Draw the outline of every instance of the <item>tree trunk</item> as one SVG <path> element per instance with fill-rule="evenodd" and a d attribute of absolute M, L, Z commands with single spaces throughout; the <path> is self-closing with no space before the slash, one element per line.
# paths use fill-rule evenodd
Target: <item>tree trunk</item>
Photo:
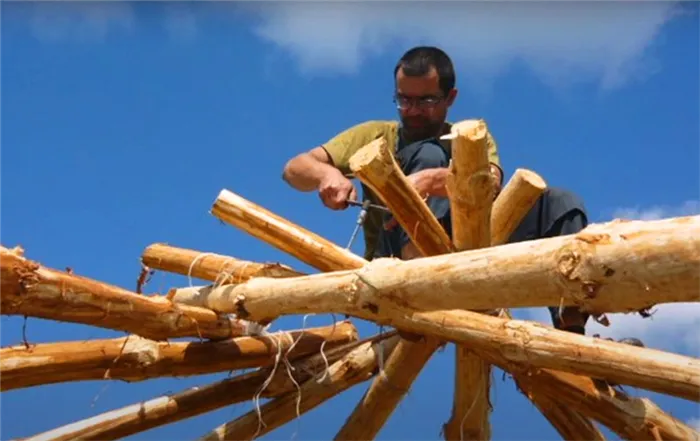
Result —
<path fill-rule="evenodd" d="M 142 255 L 142 263 L 151 269 L 160 270 L 179 274 L 223 284 L 240 283 L 255 277 L 266 277 L 281 278 L 299 276 L 304 274 L 278 263 L 260 263 L 247 261 L 217 254 L 203 252 L 156 243 L 151 245 L 145 249 Z"/>
<path fill-rule="evenodd" d="M 297 386 L 293 382 L 302 382 L 326 370 L 326 363 L 333 363 L 354 349 L 367 342 L 377 342 L 396 333 L 388 333 L 361 341 L 350 343 L 330 349 L 324 348 L 323 355 L 319 353 L 293 362 L 294 369 L 288 370 L 281 365 L 264 369 L 215 382 L 208 385 L 192 387 L 176 394 L 163 396 L 101 414 L 27 438 L 25 441 L 65 441 L 77 439 L 98 441 L 119 439 L 151 429 L 206 413 L 233 404 L 251 400 L 258 394 L 262 398 L 271 398 L 295 391 Z M 272 380 L 266 385 L 268 379 Z"/>
<path fill-rule="evenodd" d="M 21 315 L 59 321 L 78 323 L 122 331 L 155 340 L 182 337 L 196 337 L 214 339 L 224 339 L 242 335 L 245 329 L 245 324 L 207 309 L 182 305 L 176 305 L 161 296 L 143 296 L 118 287 L 80 276 L 44 267 L 2 247 L 0 251 L 1 280 L 0 298 L 3 315 Z"/>
<path fill-rule="evenodd" d="M 327 348 L 357 340 L 358 334 L 353 324 L 347 321 L 323 327 L 294 331 L 286 331 L 258 337 L 243 337 L 219 342 L 157 342 L 132 335 L 123 338 L 38 344 L 27 348 L 24 344 L 0 349 L 0 390 L 5 391 L 20 388 L 71 381 L 117 379 L 132 382 L 167 376 L 191 376 L 271 365 L 279 353 L 292 359 L 317 351 L 325 340 Z"/>
<path fill-rule="evenodd" d="M 378 368 L 378 357 L 382 354 L 390 354 L 399 340 L 398 336 L 394 336 L 375 344 L 368 343 L 357 348 L 338 361 L 332 364 L 328 372 L 323 375 L 323 381 L 318 378 L 311 378 L 302 385 L 299 391 L 294 391 L 270 401 L 260 408 L 260 415 L 254 410 L 230 422 L 218 427 L 199 439 L 212 441 L 217 440 L 249 440 L 262 436 L 323 403 L 329 399 L 377 374 Z"/>
<path fill-rule="evenodd" d="M 660 303 L 697 302 L 700 296 L 700 216 L 652 221 L 613 222 L 591 225 L 579 234 L 536 240 L 407 261 L 395 259 L 376 259 L 359 270 L 342 271 L 285 279 L 253 279 L 243 284 L 216 288 L 209 293 L 206 303 L 213 310 L 236 313 L 239 317 L 256 320 L 290 314 L 323 313 L 341 313 L 366 317 L 370 310 L 370 321 L 381 322 L 399 308 L 405 310 L 480 310 L 500 308 L 562 306 L 576 305 L 592 313 L 639 311 Z"/>
<path fill-rule="evenodd" d="M 347 250 L 340 247 L 310 231 L 302 228 L 260 206 L 249 201 L 227 190 L 222 190 L 213 205 L 211 212 L 217 218 L 252 235 L 293 256 L 305 263 L 322 271 L 332 271 L 342 269 L 360 268 L 366 263 L 364 259 Z"/>

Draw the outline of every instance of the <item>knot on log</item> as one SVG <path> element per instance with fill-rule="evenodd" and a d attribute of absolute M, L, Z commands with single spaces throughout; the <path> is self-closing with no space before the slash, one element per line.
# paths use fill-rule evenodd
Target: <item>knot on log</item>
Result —
<path fill-rule="evenodd" d="M 564 278 L 565 284 L 578 283 L 578 289 L 570 289 L 569 292 L 575 303 L 580 306 L 584 306 L 589 300 L 595 299 L 606 280 L 614 276 L 617 272 L 612 268 L 595 262 L 596 251 L 592 249 L 599 245 L 608 245 L 614 242 L 609 234 L 596 234 L 583 232 L 577 235 L 574 241 L 560 250 L 557 254 L 557 269 L 560 275 Z"/>
<path fill-rule="evenodd" d="M 146 367 L 158 361 L 160 357 L 160 348 L 157 342 L 139 337 L 133 336 L 128 336 L 121 355 L 118 358 L 125 364 L 134 364 L 142 367 Z"/>
<path fill-rule="evenodd" d="M 16 266 L 13 270 L 14 275 L 17 277 L 19 288 L 18 295 L 32 290 L 39 282 L 39 277 L 37 273 L 41 266 L 37 263 L 30 260 L 26 260 L 22 261 L 18 261 Z"/>
<path fill-rule="evenodd" d="M 503 324 L 506 335 L 516 342 L 502 344 L 500 347 L 500 351 L 503 357 L 510 362 L 512 362 L 516 365 L 520 365 L 527 364 L 528 360 L 528 349 L 527 347 L 531 339 L 531 336 L 527 329 L 520 323 L 511 321 L 509 321 Z"/>

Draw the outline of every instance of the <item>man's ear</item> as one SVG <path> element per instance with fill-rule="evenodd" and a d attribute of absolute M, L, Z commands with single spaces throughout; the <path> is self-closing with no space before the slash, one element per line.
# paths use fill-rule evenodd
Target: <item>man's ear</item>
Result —
<path fill-rule="evenodd" d="M 450 107 L 452 105 L 458 94 L 458 90 L 455 88 L 453 88 L 448 94 L 446 101 L 447 105 L 447 107 Z"/>

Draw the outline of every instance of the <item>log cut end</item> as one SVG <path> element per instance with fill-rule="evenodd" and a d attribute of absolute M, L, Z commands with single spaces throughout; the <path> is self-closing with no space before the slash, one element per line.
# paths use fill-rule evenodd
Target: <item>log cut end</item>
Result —
<path fill-rule="evenodd" d="M 527 185 L 535 189 L 543 191 L 546 189 L 547 185 L 545 180 L 538 174 L 530 170 L 519 168 L 514 173 L 513 177 L 524 182 L 520 185 Z"/>
<path fill-rule="evenodd" d="M 366 145 L 356 152 L 349 160 L 349 168 L 355 173 L 362 172 L 362 170 L 369 168 L 383 172 L 382 175 L 387 175 L 394 171 L 393 163 L 394 161 L 392 154 L 388 147 L 386 139 L 382 137 L 375 140 Z"/>

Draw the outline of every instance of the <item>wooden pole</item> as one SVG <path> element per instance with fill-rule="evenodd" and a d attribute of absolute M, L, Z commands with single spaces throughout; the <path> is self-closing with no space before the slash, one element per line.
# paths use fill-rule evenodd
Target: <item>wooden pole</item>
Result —
<path fill-rule="evenodd" d="M 595 380 L 567 373 L 548 370 L 543 370 L 532 376 L 523 375 L 518 380 L 518 385 L 529 395 L 546 395 L 548 399 L 555 400 L 559 405 L 569 407 L 603 424 L 624 439 L 633 440 L 700 440 L 700 433 L 677 419 L 667 414 L 647 398 L 633 398 L 606 385 L 596 384 Z"/>
<path fill-rule="evenodd" d="M 451 208 L 452 240 L 456 251 L 484 248 L 491 245 L 491 218 L 494 195 L 494 178 L 490 171 L 490 165 L 488 157 L 488 130 L 484 120 L 466 120 L 452 126 L 452 159 L 447 177 L 446 186 Z"/>
<path fill-rule="evenodd" d="M 491 218 L 491 237 L 493 246 L 506 243 L 511 235 L 516 229 L 526 215 L 545 191 L 547 186 L 543 178 L 533 171 L 518 168 L 494 203 Z"/>
<path fill-rule="evenodd" d="M 381 138 L 368 144 L 350 158 L 350 168 L 361 181 L 375 192 L 389 209 L 396 220 L 411 239 L 411 250 L 407 253 L 402 249 L 402 258 L 407 259 L 416 254 L 427 255 L 434 255 L 452 252 L 454 248 L 447 234 L 416 190 L 411 185 L 396 161 L 385 139 Z M 386 376 L 376 378 L 335 437 L 337 440 L 374 439 L 405 395 L 425 365 L 441 344 L 441 340 L 434 338 L 426 338 L 419 342 L 403 339 L 387 362 Z M 478 158 L 480 153 L 486 158 L 486 150 L 480 145 L 464 156 Z M 475 170 L 471 168 L 464 168 L 465 172 L 469 174 L 468 179 Z M 470 219 L 477 222 L 483 219 Z"/>
<path fill-rule="evenodd" d="M 274 399 L 262 406 L 259 413 L 254 410 L 232 421 L 218 427 L 204 436 L 199 440 L 250 440 L 264 435 L 330 399 L 353 386 L 363 382 L 377 374 L 379 357 L 391 355 L 399 339 L 397 335 L 375 344 L 367 344 L 360 346 L 330 366 L 328 372 L 319 377 L 308 380 L 302 385 L 299 391 L 295 391 Z"/>
<path fill-rule="evenodd" d="M 374 260 L 359 270 L 342 271 L 285 279 L 257 278 L 242 284 L 214 289 L 207 295 L 206 304 L 216 311 L 237 313 L 239 317 L 256 320 L 290 314 L 317 313 L 341 313 L 366 317 L 369 310 L 372 321 L 381 322 L 396 310 L 482 310 L 500 308 L 562 306 L 578 306 L 592 313 L 638 311 L 661 303 L 700 302 L 700 215 L 651 221 L 610 222 L 590 225 L 579 234 L 536 240 L 407 261 L 385 258 Z"/>
<path fill-rule="evenodd" d="M 123 338 L 68 342 L 45 343 L 32 346 L 19 345 L 0 349 L 0 390 L 4 391 L 41 385 L 72 381 L 116 379 L 132 382 L 167 376 L 190 376 L 272 365 L 278 354 L 293 359 L 319 350 L 324 341 L 328 348 L 357 340 L 357 331 L 352 323 L 345 321 L 333 325 L 303 330 L 277 332 L 266 336 L 244 337 L 224 341 L 208 342 L 159 342 L 132 335 Z"/>
<path fill-rule="evenodd" d="M 490 386 L 491 366 L 466 346 L 458 344 L 455 349 L 455 391 L 452 415 L 443 428 L 443 434 L 446 440 L 483 440 L 490 439 L 490 429 L 489 416 L 491 410 L 490 395 Z M 483 239 L 476 239 L 480 247 L 501 245 L 506 242 L 546 188 L 546 183 L 540 176 L 530 170 L 518 169 L 492 205 L 486 202 L 480 207 L 464 203 L 460 206 L 460 199 L 450 195 L 452 206 L 453 239 L 458 251 L 470 249 L 467 245 L 469 236 L 465 237 L 458 230 L 459 222 L 455 223 L 455 213 L 460 213 L 464 216 L 470 213 L 483 217 L 487 212 L 490 216 L 489 225 L 490 240 L 487 245 Z M 547 408 L 535 403 L 561 434 L 569 433 L 572 429 L 585 439 L 594 439 L 590 430 L 591 424 L 579 415 L 561 408 Z M 481 185 L 471 190 L 465 188 L 464 193 L 479 194 L 482 201 L 490 201 L 487 196 L 491 183 L 482 178 Z M 465 129 L 478 131 L 475 141 L 485 142 L 484 136 L 478 136 L 478 132 L 486 131 L 485 123 L 481 122 L 473 126 L 466 125 Z M 558 426 L 560 421 L 571 421 L 565 431 Z M 464 143 L 465 136 L 456 136 L 457 146 Z M 506 310 L 479 311 L 494 314 L 501 312 L 508 314 Z M 458 180 L 459 175 L 453 171 L 454 175 L 451 179 Z M 456 193 L 458 185 L 454 184 L 455 190 L 451 193 Z M 453 158 L 457 151 L 453 146 Z M 462 163 L 474 162 L 475 158 Z M 453 159 L 453 165 L 459 161 Z"/>
<path fill-rule="evenodd" d="M 454 250 L 452 244 L 446 232 L 436 219 L 423 199 L 408 181 L 397 163 L 385 138 L 380 138 L 371 142 L 355 153 L 349 160 L 349 165 L 354 175 L 377 194 L 391 212 L 393 216 L 406 232 L 422 255 L 436 255 Z"/>
<path fill-rule="evenodd" d="M 183 305 L 176 305 L 161 296 L 143 296 L 118 287 L 74 274 L 45 267 L 3 247 L 0 251 L 0 301 L 3 315 L 21 315 L 46 319 L 84 324 L 121 331 L 155 340 L 182 337 L 196 337 L 214 339 L 224 339 L 242 335 L 246 326 L 238 320 L 216 314 L 211 310 Z"/>
<path fill-rule="evenodd" d="M 166 271 L 210 281 L 220 284 L 240 283 L 255 277 L 269 277 L 278 278 L 293 277 L 303 275 L 289 267 L 278 263 L 257 263 L 213 253 L 202 252 L 168 245 L 160 243 L 155 243 L 146 248 L 141 256 L 142 263 L 151 269 Z"/>
<path fill-rule="evenodd" d="M 525 394 L 543 415 L 565 440 L 605 441 L 604 436 L 591 421 L 580 413 L 567 406 L 563 405 L 557 401 L 556 396 L 553 398 L 546 394 Z"/>
<path fill-rule="evenodd" d="M 491 227 L 495 182 L 490 170 L 488 155 L 488 129 L 484 120 L 467 120 L 452 126 L 452 159 L 446 185 L 451 207 L 452 231 L 452 239 L 457 251 L 461 251 L 489 247 L 492 241 Z M 451 418 L 443 427 L 444 438 L 449 441 L 472 440 L 489 440 L 491 433 L 489 416 L 492 408 L 489 398 L 490 388 L 491 366 L 465 346 L 457 345 L 455 355 L 455 382 L 452 413 Z M 496 313 L 496 310 L 480 312 Z M 503 213 L 498 214 L 505 217 Z"/>
<path fill-rule="evenodd" d="M 348 250 L 342 248 L 308 230 L 302 228 L 258 205 L 251 202 L 227 190 L 222 190 L 219 194 L 212 207 L 211 214 L 221 220 L 250 234 L 295 257 L 305 263 L 322 271 L 332 271 L 342 269 L 362 268 L 366 261 Z"/>
<path fill-rule="evenodd" d="M 260 369 L 253 372 L 222 380 L 203 386 L 192 387 L 176 394 L 163 396 L 107 412 L 27 438 L 25 441 L 65 441 L 77 439 L 98 441 L 119 439 L 151 429 L 206 413 L 233 404 L 251 400 L 257 395 L 261 398 L 271 398 L 295 391 L 298 383 L 326 371 L 327 363 L 333 363 L 364 343 L 380 341 L 396 334 L 394 332 L 331 348 L 325 348 L 322 352 L 293 361 L 293 369 L 289 370 L 281 365 Z"/>

